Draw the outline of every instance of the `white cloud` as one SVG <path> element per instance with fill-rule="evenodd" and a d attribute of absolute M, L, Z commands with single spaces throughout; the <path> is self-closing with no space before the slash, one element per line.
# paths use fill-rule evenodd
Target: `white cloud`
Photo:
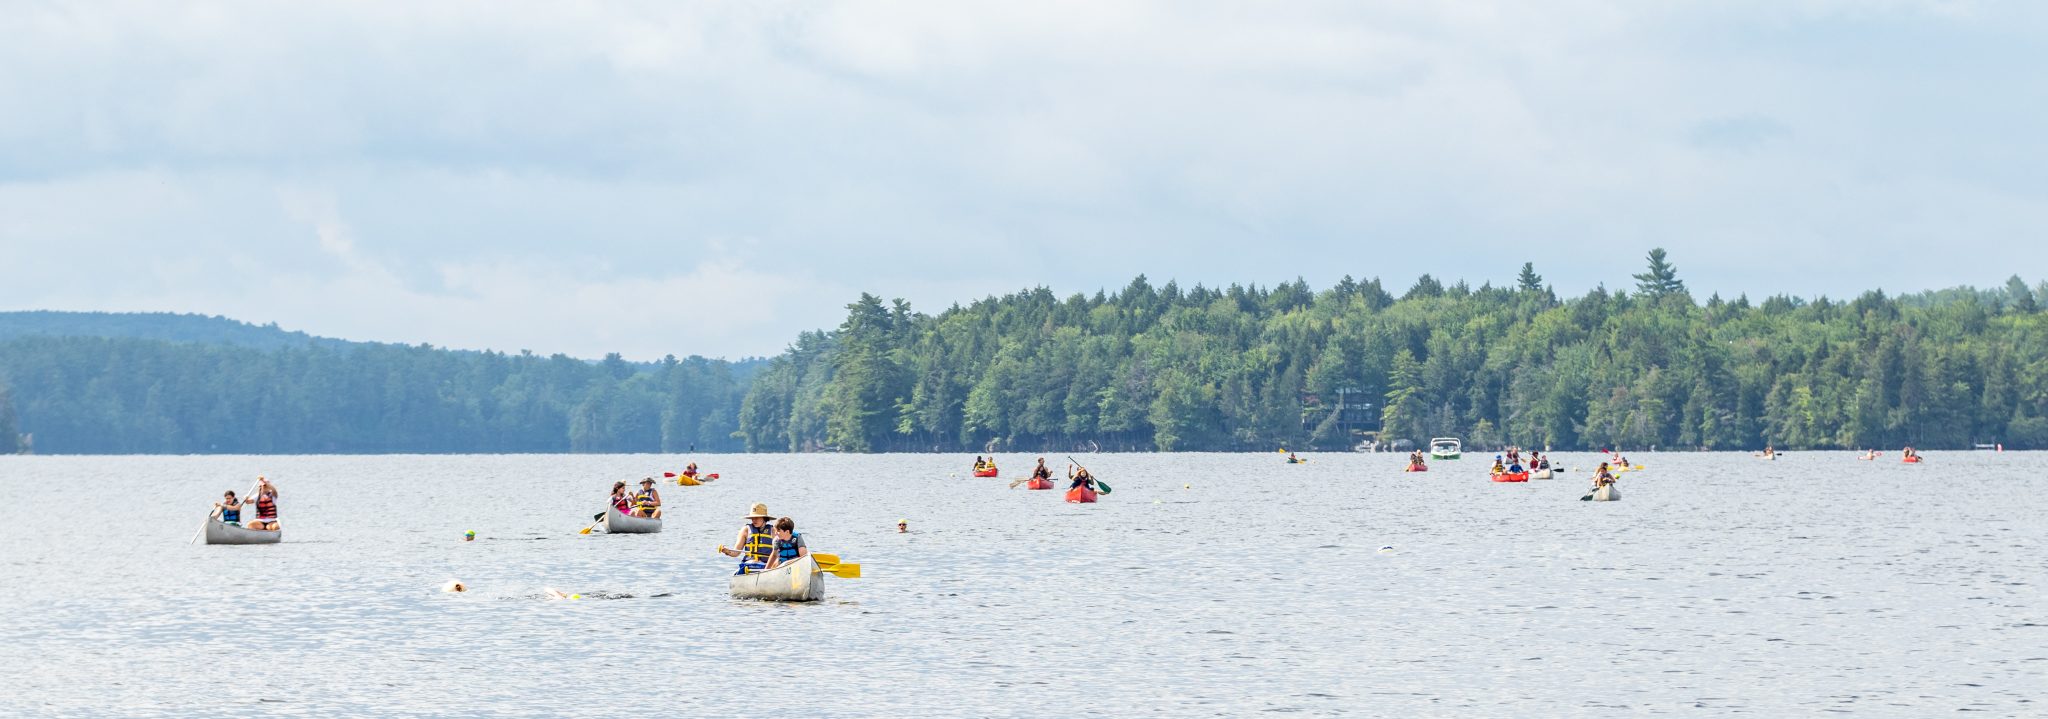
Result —
<path fill-rule="evenodd" d="M 61 3 L 11 9 L 0 23 L 0 306 L 209 311 L 349 337 L 542 350 L 772 352 L 801 329 L 831 325 L 856 291 L 908 297 L 926 308 L 1046 283 L 1063 292 L 1122 286 L 1135 273 L 1213 283 L 1378 274 L 1400 287 L 1416 274 L 1505 280 L 1526 259 L 1568 291 L 1626 277 L 1649 245 L 1666 245 L 1699 291 L 1850 293 L 1875 284 L 1895 290 L 2002 279 L 1985 264 L 2040 266 L 2044 144 L 2030 123 L 2048 104 L 2033 88 L 2048 26 L 2031 4 L 1807 1 L 1803 2 L 1593 3 L 941 3 Z M 664 293 L 675 282 L 724 283 L 719 293 Z"/>

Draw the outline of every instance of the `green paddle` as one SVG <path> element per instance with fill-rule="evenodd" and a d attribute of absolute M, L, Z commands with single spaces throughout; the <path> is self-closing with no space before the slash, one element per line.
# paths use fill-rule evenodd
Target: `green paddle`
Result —
<path fill-rule="evenodd" d="M 1108 494 L 1112 492 L 1111 487 L 1097 477 L 1094 482 L 1099 494 Z M 1085 470 L 1085 466 L 1076 461 L 1070 456 L 1067 458 L 1076 465 Z"/>

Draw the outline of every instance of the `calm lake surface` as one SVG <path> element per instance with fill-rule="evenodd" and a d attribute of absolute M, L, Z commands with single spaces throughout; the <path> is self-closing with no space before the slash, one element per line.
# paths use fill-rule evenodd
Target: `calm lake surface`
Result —
<path fill-rule="evenodd" d="M 1292 467 L 1273 454 L 1083 455 L 1115 491 L 1094 505 L 1063 504 L 1059 493 L 1004 488 L 1029 469 L 1024 455 L 1003 455 L 1004 480 L 968 478 L 966 456 L 695 455 L 721 481 L 701 487 L 666 486 L 667 525 L 660 535 L 578 536 L 615 481 L 680 469 L 674 456 L 0 457 L 0 715 L 603 716 L 1241 716 L 1264 712 L 1411 716 L 1930 715 L 1971 709 L 1997 715 L 2048 715 L 2048 509 L 2040 453 L 1935 453 L 1921 466 L 1856 461 L 1851 453 L 1793 453 L 1771 463 L 1740 454 L 1634 454 L 1648 472 L 1622 475 L 1623 502 L 1584 503 L 1585 471 L 1548 483 L 1490 484 L 1477 456 L 1404 475 L 1401 455 L 1320 454 Z M 786 606 L 728 598 L 729 560 L 715 555 L 754 501 L 795 519 L 812 547 L 863 565 L 864 579 L 829 578 L 826 602 Z M 272 546 L 188 545 L 213 499 L 261 474 L 280 485 L 284 543 Z M 1562 454 L 1558 466 L 1585 469 L 1594 455 Z M 582 601 L 544 600 L 546 587 L 584 594 Z M 439 592 L 454 577 L 473 587 L 466 595 Z"/>

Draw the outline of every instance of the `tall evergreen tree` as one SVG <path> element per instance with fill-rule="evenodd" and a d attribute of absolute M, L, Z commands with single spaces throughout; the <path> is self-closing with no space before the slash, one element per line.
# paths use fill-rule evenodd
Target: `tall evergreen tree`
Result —
<path fill-rule="evenodd" d="M 1534 271 L 1533 262 L 1524 262 L 1518 277 L 1518 283 L 1519 289 L 1525 292 L 1539 292 L 1543 290 L 1543 278 Z"/>
<path fill-rule="evenodd" d="M 1685 292 L 1684 283 L 1676 277 L 1676 267 L 1666 262 L 1666 251 L 1660 247 L 1651 249 L 1647 256 L 1648 268 L 1646 273 L 1631 275 L 1637 280 L 1639 293 L 1655 297 L 1660 297 Z"/>

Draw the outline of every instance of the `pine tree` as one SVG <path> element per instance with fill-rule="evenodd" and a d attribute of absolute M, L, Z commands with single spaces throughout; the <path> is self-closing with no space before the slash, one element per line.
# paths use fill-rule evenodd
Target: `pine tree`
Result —
<path fill-rule="evenodd" d="M 1533 270 L 1533 262 L 1525 262 L 1521 269 L 1518 279 L 1519 288 L 1526 292 L 1540 292 L 1543 288 L 1542 283 L 1544 279 Z"/>
<path fill-rule="evenodd" d="M 1685 292 L 1684 282 L 1677 279 L 1675 267 L 1666 261 L 1666 251 L 1660 247 L 1651 249 L 1647 256 L 1649 263 L 1647 273 L 1631 275 L 1638 281 L 1638 293 L 1654 297 L 1660 297 Z"/>

